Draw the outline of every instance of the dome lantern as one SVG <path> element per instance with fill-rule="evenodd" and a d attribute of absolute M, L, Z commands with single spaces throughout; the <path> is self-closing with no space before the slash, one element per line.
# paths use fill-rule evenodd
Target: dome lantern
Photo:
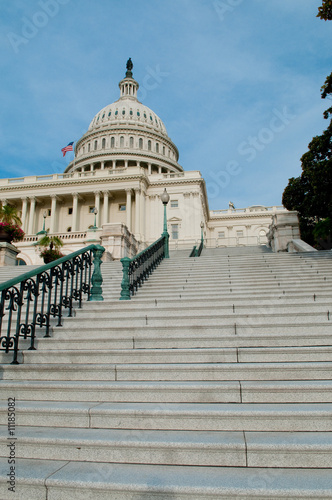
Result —
<path fill-rule="evenodd" d="M 124 79 L 120 81 L 119 85 L 120 91 L 120 99 L 125 98 L 133 98 L 137 100 L 137 92 L 139 88 L 139 84 L 133 78 L 133 72 L 132 74 L 133 64 L 131 58 L 129 58 L 126 65 L 126 69 L 127 69 L 125 78 Z"/>

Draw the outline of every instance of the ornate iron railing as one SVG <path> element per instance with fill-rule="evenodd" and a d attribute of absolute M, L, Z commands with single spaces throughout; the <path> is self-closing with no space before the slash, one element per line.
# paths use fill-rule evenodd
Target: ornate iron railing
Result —
<path fill-rule="evenodd" d="M 0 307 L 0 350 L 13 351 L 13 359 L 12 364 L 18 364 L 19 339 L 23 338 L 25 340 L 30 339 L 30 345 L 29 350 L 35 350 L 35 344 L 36 332 L 38 328 L 44 328 L 45 337 L 50 337 L 51 318 L 57 318 L 56 327 L 61 327 L 63 314 L 67 309 L 69 318 L 72 314 L 74 305 L 81 309 L 84 294 L 91 301 L 103 301 L 101 285 L 102 279 L 100 268 L 102 255 L 105 249 L 99 245 L 90 245 L 65 257 L 21 275 L 0 285 L 1 298 Z M 95 266 L 92 274 L 92 264 Z"/>
<path fill-rule="evenodd" d="M 121 285 L 121 291 L 120 300 L 130 300 L 131 298 L 148 278 L 153 271 L 165 257 L 165 251 L 167 243 L 165 235 L 131 259 L 127 257 L 122 258 L 121 260 L 123 267 L 123 277 Z"/>

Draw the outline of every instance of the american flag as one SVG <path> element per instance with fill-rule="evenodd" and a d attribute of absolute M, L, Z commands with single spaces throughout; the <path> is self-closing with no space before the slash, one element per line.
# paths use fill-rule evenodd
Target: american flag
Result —
<path fill-rule="evenodd" d="M 61 149 L 62 153 L 63 153 L 63 157 L 65 156 L 68 151 L 73 151 L 73 146 L 74 142 L 70 142 L 68 145 Z"/>

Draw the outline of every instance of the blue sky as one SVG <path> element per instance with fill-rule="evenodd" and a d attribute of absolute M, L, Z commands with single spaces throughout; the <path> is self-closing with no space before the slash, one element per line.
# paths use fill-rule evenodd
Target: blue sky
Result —
<path fill-rule="evenodd" d="M 328 126 L 321 113 L 329 104 L 320 98 L 320 88 L 331 71 L 332 24 L 315 17 L 322 0 L 92 0 L 0 0 L 0 34 L 1 58 L 0 177 L 15 177 L 62 172 L 71 158 L 68 153 L 63 160 L 60 149 L 70 141 L 78 139 L 87 129 L 91 120 L 99 110 L 119 97 L 118 82 L 124 77 L 126 60 L 131 57 L 134 64 L 134 77 L 141 85 L 140 99 L 160 116 L 180 153 L 179 162 L 185 170 L 200 170 L 206 181 L 211 210 L 227 208 L 229 199 L 239 208 L 255 204 L 278 205 L 289 178 L 301 174 L 300 159 L 312 137 L 321 133 Z"/>

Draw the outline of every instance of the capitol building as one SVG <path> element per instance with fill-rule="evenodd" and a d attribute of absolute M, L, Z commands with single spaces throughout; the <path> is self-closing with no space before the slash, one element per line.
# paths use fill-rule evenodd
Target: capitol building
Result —
<path fill-rule="evenodd" d="M 107 105 L 94 116 L 86 133 L 75 143 L 75 157 L 62 174 L 50 174 L 0 180 L 0 198 L 2 205 L 8 204 L 16 206 L 21 217 L 25 238 L 16 245 L 19 250 L 18 259 L 23 264 L 42 264 L 37 244 L 42 229 L 53 235 L 59 236 L 64 244 L 62 252 L 66 255 L 92 242 L 100 243 L 106 248 L 105 259 L 112 260 L 127 256 L 131 257 L 160 237 L 163 229 L 163 207 L 160 197 L 165 188 L 170 198 L 167 208 L 167 224 L 170 237 L 170 249 L 190 249 L 203 238 L 206 247 L 228 247 L 266 244 L 268 231 L 274 216 L 282 213 L 284 217 L 293 214 L 282 207 L 267 207 L 259 205 L 241 209 L 237 209 L 230 203 L 228 208 L 210 211 L 205 182 L 200 171 L 186 171 L 179 163 L 179 151 L 168 135 L 163 120 L 136 98 L 139 84 L 133 77 L 133 65 L 129 58 L 125 78 L 119 82 L 120 96 L 116 102 Z"/>

